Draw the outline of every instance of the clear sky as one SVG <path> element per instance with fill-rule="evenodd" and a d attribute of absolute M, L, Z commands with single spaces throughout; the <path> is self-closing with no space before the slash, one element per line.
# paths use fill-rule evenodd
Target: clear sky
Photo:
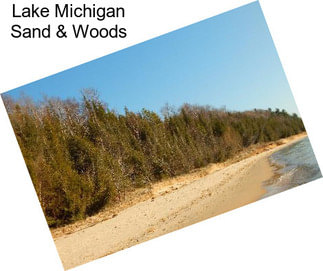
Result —
<path fill-rule="evenodd" d="M 96 89 L 110 108 L 122 113 L 125 106 L 131 111 L 138 111 L 144 108 L 159 112 L 166 103 L 177 107 L 185 103 L 204 105 L 211 105 L 215 107 L 225 106 L 229 110 L 247 110 L 257 108 L 267 109 L 267 107 L 285 109 L 290 113 L 298 113 L 294 100 L 271 37 L 258 1 L 172 32 L 62 72 L 26 85 L 10 91 L 9 94 L 17 98 L 21 92 L 37 100 L 41 99 L 43 95 L 65 98 L 80 98 L 80 90 L 87 88 Z"/>

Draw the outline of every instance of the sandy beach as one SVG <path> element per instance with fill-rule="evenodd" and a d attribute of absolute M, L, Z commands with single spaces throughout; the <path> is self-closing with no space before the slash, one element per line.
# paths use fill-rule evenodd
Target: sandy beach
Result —
<path fill-rule="evenodd" d="M 102 218 L 101 220 L 89 219 L 87 223 L 83 222 L 75 226 L 68 226 L 62 229 L 57 229 L 52 231 L 56 246 L 63 263 L 65 270 L 126 248 L 161 235 L 242 206 L 260 199 L 266 192 L 262 183 L 274 177 L 275 169 L 268 159 L 271 154 L 305 137 L 306 133 L 296 136 L 267 144 L 247 151 L 224 163 L 213 165 L 204 170 L 177 178 L 156 184 L 149 193 L 144 193 L 140 200 L 127 205 L 120 209 L 115 209 L 112 216 L 110 212 L 105 216 L 101 214 L 97 216 Z"/>

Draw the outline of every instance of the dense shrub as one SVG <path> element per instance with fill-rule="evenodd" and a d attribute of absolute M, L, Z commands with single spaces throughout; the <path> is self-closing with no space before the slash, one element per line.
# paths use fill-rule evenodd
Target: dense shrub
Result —
<path fill-rule="evenodd" d="M 95 213 L 111 202 L 121 200 L 128 189 L 145 186 L 166 177 L 175 176 L 206 165 L 211 162 L 224 161 L 251 144 L 275 140 L 305 131 L 302 121 L 297 115 L 289 115 L 286 111 L 258 110 L 243 112 L 228 112 L 209 107 L 195 106 L 186 104 L 177 110 L 171 109 L 167 106 L 162 110 L 163 116 L 144 109 L 139 113 L 130 112 L 126 109 L 123 115 L 110 110 L 98 98 L 94 92 L 88 92 L 83 95 L 83 101 L 52 99 L 48 99 L 36 104 L 29 99 L 16 101 L 7 96 L 3 97 L 14 130 L 47 220 L 50 226 L 57 226 L 69 223 Z"/>

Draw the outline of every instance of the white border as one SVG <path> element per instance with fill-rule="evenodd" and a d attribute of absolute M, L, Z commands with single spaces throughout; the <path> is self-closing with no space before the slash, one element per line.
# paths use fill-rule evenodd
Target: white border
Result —
<path fill-rule="evenodd" d="M 321 255 L 323 240 L 322 198 L 323 184 L 320 180 L 266 199 L 153 240 L 76 268 L 75 270 L 261 270 L 323 270 Z M 139 42 L 201 20 L 251 1 L 209 1 L 205 0 L 193 1 L 154 1 L 142 0 L 132 1 L 122 1 L 127 8 L 129 15 L 125 22 L 131 34 L 127 40 L 109 42 L 101 41 L 81 41 L 71 40 L 67 42 L 15 41 L 8 39 L 8 28 L 12 21 L 8 9 L 12 1 L 1 2 L 0 11 L 1 42 L 0 89 L 4 91 L 21 85 Z M 1 270 L 63 270 L 38 201 L 2 102 L 0 102 L 0 207 L 1 219 L 0 228 Z M 323 21 L 321 0 L 298 1 L 286 0 L 261 0 L 261 5 L 309 135 L 321 169 L 323 164 L 323 153 L 321 140 L 323 136 L 322 117 L 323 110 L 321 105 L 323 45 L 321 31 Z M 48 3 L 52 1 L 37 0 L 33 3 Z M 16 1 L 25 4 L 30 1 Z"/>

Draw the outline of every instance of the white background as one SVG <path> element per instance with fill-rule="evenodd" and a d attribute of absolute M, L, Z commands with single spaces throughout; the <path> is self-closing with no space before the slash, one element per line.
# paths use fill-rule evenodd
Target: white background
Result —
<path fill-rule="evenodd" d="M 197 224 L 76 268 L 75 270 L 244 270 L 323 270 L 322 254 L 323 248 L 323 220 L 322 216 L 323 196 L 323 184 L 321 179 Z M 59 39 L 41 40 L 15 40 L 10 37 L 10 26 L 17 21 L 11 19 L 11 5 L 14 1 L 2 0 L 0 6 L 0 36 L 1 40 L 0 61 L 0 91 L 3 92 L 104 55 L 223 12 L 252 1 L 206 0 L 193 1 L 181 0 L 157 0 L 95 1 L 96 5 L 123 5 L 126 9 L 126 18 L 117 22 L 128 28 L 128 39 L 106 40 Z M 26 168 L 3 105 L 0 100 L 0 259 L 0 270 L 63 270 L 61 264 Z M 323 169 L 323 150 L 322 146 L 323 130 L 322 123 L 323 111 L 321 93 L 323 89 L 322 78 L 323 49 L 322 32 L 323 21 L 321 0 L 262 0 L 260 2 L 302 117 L 304 121 L 320 166 Z M 49 23 L 61 23 L 52 17 L 42 20 L 20 19 L 20 24 L 44 26 Z M 51 7 L 54 1 L 50 0 L 34 0 L 33 3 Z M 30 5 L 31 1 L 17 1 L 17 6 Z M 74 5 L 92 1 L 73 1 Z"/>

